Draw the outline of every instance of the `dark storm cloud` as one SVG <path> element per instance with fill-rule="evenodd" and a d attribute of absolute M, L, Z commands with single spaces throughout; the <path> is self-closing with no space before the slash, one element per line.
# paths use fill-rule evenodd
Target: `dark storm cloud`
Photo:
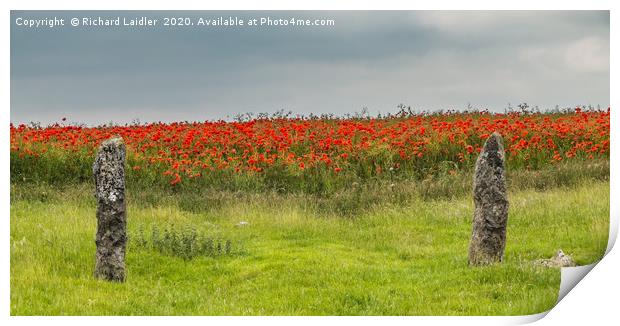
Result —
<path fill-rule="evenodd" d="M 609 101 L 609 13 L 601 12 L 344 12 L 12 12 L 11 43 L 11 122 L 40 121 L 46 123 L 67 116 L 71 121 L 91 123 L 142 121 L 199 120 L 222 118 L 245 112 L 259 112 L 289 109 L 297 113 L 348 113 L 367 107 L 373 112 L 393 111 L 398 103 L 406 103 L 422 109 L 464 108 L 468 103 L 493 110 L 503 110 L 509 101 L 514 104 L 525 101 L 545 107 L 589 104 L 607 106 Z M 257 27 L 214 28 L 200 27 L 135 29 L 123 28 L 69 27 L 30 29 L 14 25 L 16 17 L 38 18 L 55 17 L 132 17 L 147 16 L 160 19 L 164 16 L 263 18 L 286 18 L 335 19 L 335 27 Z"/>

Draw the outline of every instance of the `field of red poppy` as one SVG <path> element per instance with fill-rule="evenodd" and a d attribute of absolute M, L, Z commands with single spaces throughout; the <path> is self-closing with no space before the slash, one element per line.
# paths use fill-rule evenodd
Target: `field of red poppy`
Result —
<path fill-rule="evenodd" d="M 128 177 L 132 180 L 142 180 L 149 184 L 166 184 L 172 188 L 195 184 L 217 188 L 254 190 L 263 189 L 306 192 L 324 194 L 334 190 L 370 180 L 420 180 L 440 174 L 455 174 L 471 170 L 482 145 L 491 132 L 499 132 L 504 138 L 508 170 L 536 171 L 567 161 L 584 162 L 609 158 L 610 111 L 584 111 L 578 109 L 555 113 L 523 113 L 493 114 L 486 112 L 403 115 L 380 118 L 339 119 L 335 118 L 267 118 L 242 122 L 160 123 L 142 125 L 87 127 L 57 124 L 42 128 L 11 125 L 11 182 L 32 180 L 53 183 L 82 182 L 91 180 L 91 166 L 98 144 L 116 134 L 124 138 L 128 150 Z"/>
<path fill-rule="evenodd" d="M 532 263 L 561 249 L 582 265 L 599 260 L 605 251 L 609 226 L 609 198 L 610 110 L 597 111 L 576 109 L 558 112 L 493 114 L 489 112 L 406 114 L 377 118 L 292 117 L 279 116 L 232 122 L 218 121 L 87 127 L 63 122 L 49 126 L 19 125 L 10 126 L 11 212 L 11 315 L 517 315 L 538 313 L 552 308 L 557 301 L 560 279 L 560 269 L 538 267 Z M 120 285 L 93 279 L 96 222 L 91 167 L 99 143 L 119 134 L 127 145 L 127 204 L 128 218 L 127 281 Z M 473 210 L 471 195 L 473 165 L 484 141 L 493 132 L 499 132 L 504 139 L 510 207 L 505 257 L 503 263 L 479 268 L 468 267 L 467 256 Z"/>

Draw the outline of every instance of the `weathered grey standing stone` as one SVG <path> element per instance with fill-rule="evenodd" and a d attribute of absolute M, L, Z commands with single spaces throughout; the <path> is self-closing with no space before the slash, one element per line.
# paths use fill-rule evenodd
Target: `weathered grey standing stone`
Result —
<path fill-rule="evenodd" d="M 497 133 L 493 133 L 486 141 L 476 163 L 473 188 L 475 208 L 473 222 L 473 228 L 469 251 L 469 265 L 484 265 L 502 261 L 506 242 L 506 228 L 508 216 L 508 204 L 505 174 L 505 154 L 501 136 Z"/>
<path fill-rule="evenodd" d="M 93 167 L 93 172 L 95 183 L 95 195 L 97 199 L 97 207 L 96 262 L 94 274 L 96 278 L 121 282 L 125 281 L 125 254 L 127 237 L 126 232 L 125 178 L 124 167 L 126 151 L 124 141 L 119 137 L 115 137 L 105 141 L 100 146 Z"/>

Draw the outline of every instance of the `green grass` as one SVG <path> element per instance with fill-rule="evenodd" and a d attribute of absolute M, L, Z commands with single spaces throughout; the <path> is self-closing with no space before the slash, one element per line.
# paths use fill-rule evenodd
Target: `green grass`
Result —
<path fill-rule="evenodd" d="M 173 187 L 168 184 L 144 183 L 145 179 L 127 177 L 127 192 L 131 204 L 140 208 L 175 206 L 182 210 L 199 213 L 204 212 L 218 213 L 221 208 L 235 205 L 240 201 L 252 203 L 257 202 L 263 207 L 267 206 L 276 209 L 282 205 L 302 207 L 306 213 L 324 216 L 339 215 L 345 217 L 355 217 L 378 206 L 391 205 L 406 207 L 416 204 L 417 197 L 425 200 L 458 199 L 471 194 L 473 171 L 460 171 L 452 175 L 447 172 L 437 175 L 429 174 L 423 179 L 376 178 L 363 182 L 349 181 L 346 186 L 333 188 L 326 193 L 310 193 L 279 188 L 274 189 L 261 186 L 239 188 L 235 181 L 231 179 L 231 185 L 223 188 L 219 185 L 199 182 L 178 187 Z M 608 160 L 591 160 L 586 162 L 570 161 L 550 165 L 538 170 L 510 170 L 506 172 L 507 186 L 512 191 L 519 191 L 531 189 L 542 191 L 563 187 L 573 187 L 586 182 L 599 181 L 608 182 L 610 166 Z M 57 183 L 45 183 L 44 178 L 11 183 L 11 201 L 57 202 L 78 196 L 80 200 L 90 200 L 92 206 L 96 204 L 92 196 L 85 199 L 83 194 L 92 192 L 92 185 L 88 182 L 74 182 L 69 178 Z M 262 179 L 258 178 L 252 182 L 260 183 Z M 91 175 L 87 180 L 93 180 Z"/>
<path fill-rule="evenodd" d="M 316 207 L 294 197 L 271 195 L 242 196 L 204 209 L 190 209 L 182 197 L 170 195 L 154 204 L 131 198 L 146 198 L 144 193 L 129 193 L 128 224 L 130 239 L 127 255 L 128 277 L 123 285 L 93 279 L 96 222 L 94 201 L 88 185 L 57 189 L 47 186 L 11 185 L 11 315 L 516 315 L 537 313 L 550 309 L 557 301 L 560 279 L 560 270 L 533 266 L 532 260 L 550 257 L 560 248 L 574 257 L 578 264 L 589 264 L 601 258 L 607 245 L 609 221 L 609 182 L 598 180 L 539 192 L 535 190 L 511 190 L 505 263 L 486 267 L 472 268 L 467 266 L 467 251 L 470 234 L 473 204 L 469 197 L 425 201 L 421 195 L 404 201 L 375 203 L 350 218 L 323 212 Z M 137 245 L 135 240 L 139 230 L 172 224 L 176 226 L 192 227 L 203 233 L 242 244 L 244 250 L 231 255 L 197 257 L 189 260 Z M 251 223 L 245 227 L 234 226 L 241 220 Z"/>

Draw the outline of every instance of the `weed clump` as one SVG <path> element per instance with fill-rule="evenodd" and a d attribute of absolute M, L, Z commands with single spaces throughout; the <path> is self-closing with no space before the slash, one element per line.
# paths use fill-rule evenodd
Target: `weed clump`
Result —
<path fill-rule="evenodd" d="M 149 232 L 145 229 L 144 225 L 140 225 L 134 237 L 130 233 L 130 244 L 134 244 L 140 248 L 154 250 L 162 254 L 179 257 L 188 260 L 201 256 L 206 257 L 213 257 L 230 256 L 244 252 L 240 243 L 233 244 L 233 240 L 206 234 L 197 230 L 194 226 L 176 227 L 171 224 L 161 228 L 157 225 L 152 225 Z"/>

